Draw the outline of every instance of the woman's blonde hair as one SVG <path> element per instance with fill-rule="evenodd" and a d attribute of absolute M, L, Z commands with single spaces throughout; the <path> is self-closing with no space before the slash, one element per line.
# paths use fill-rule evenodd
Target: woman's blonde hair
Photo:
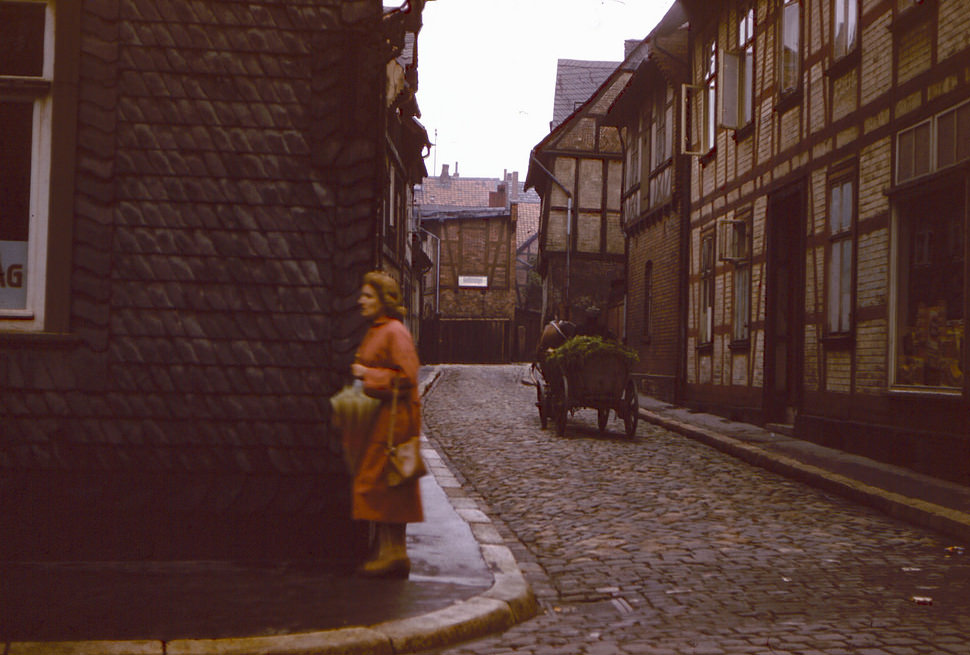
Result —
<path fill-rule="evenodd" d="M 403 320 L 406 314 L 406 309 L 403 304 L 402 293 L 398 282 L 388 274 L 382 271 L 377 270 L 366 273 L 363 279 L 363 284 L 371 286 L 375 290 L 387 316 Z"/>

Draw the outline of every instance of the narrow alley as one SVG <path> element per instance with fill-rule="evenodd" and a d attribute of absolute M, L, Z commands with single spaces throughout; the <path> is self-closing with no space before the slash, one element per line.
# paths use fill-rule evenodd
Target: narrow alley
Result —
<path fill-rule="evenodd" d="M 598 434 L 595 410 L 581 410 L 569 419 L 565 438 L 540 428 L 534 389 L 521 383 L 527 376 L 524 366 L 447 366 L 425 401 L 425 432 L 463 484 L 465 492 L 477 497 L 509 544 L 540 601 L 541 615 L 502 634 L 440 651 L 449 655 L 519 653 L 649 654 L 836 653 L 896 654 L 970 653 L 970 560 L 950 549 L 949 539 L 747 464 L 684 437 L 641 422 L 633 441 L 625 437 L 622 422 L 612 416 L 605 435 Z"/>

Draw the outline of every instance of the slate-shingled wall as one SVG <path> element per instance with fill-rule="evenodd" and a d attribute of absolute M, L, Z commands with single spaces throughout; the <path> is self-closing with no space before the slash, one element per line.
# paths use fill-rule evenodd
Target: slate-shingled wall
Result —
<path fill-rule="evenodd" d="M 382 135 L 383 75 L 379 31 L 381 5 L 373 0 L 246 1 L 84 0 L 82 14 L 77 163 L 70 334 L 55 338 L 6 338 L 0 342 L 0 477 L 0 553 L 9 557 L 172 557 L 347 554 L 347 541 L 361 538 L 350 522 L 347 484 L 339 452 L 327 427 L 329 394 L 338 387 L 364 328 L 355 308 L 358 281 L 373 262 Z"/>

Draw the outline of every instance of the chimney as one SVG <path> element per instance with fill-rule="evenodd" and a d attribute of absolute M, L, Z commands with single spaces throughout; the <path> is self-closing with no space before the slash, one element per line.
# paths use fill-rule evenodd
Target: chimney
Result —
<path fill-rule="evenodd" d="M 504 182 L 498 183 L 497 191 L 493 192 L 489 192 L 489 208 L 506 208 L 508 199 L 507 186 Z"/>
<path fill-rule="evenodd" d="M 628 39 L 624 41 L 624 59 L 628 58 L 639 45 L 643 41 L 638 39 Z"/>
<path fill-rule="evenodd" d="M 441 178 L 448 178 L 449 176 L 449 164 L 442 164 L 440 175 Z"/>
<path fill-rule="evenodd" d="M 458 177 L 459 175 L 458 167 L 458 163 L 456 160 L 454 170 L 454 177 Z"/>

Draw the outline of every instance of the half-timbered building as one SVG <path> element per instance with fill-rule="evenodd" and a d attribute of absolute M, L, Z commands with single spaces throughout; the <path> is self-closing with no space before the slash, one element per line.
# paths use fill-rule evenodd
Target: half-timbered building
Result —
<path fill-rule="evenodd" d="M 535 188 L 542 200 L 540 211 L 538 272 L 542 279 L 542 322 L 555 318 L 583 318 L 574 308 L 583 309 L 591 305 L 607 306 L 611 281 L 622 279 L 624 270 L 623 237 L 620 227 L 620 184 L 623 166 L 618 133 L 615 127 L 597 125 L 631 73 L 615 75 L 616 63 L 560 60 L 551 133 L 533 148 L 525 183 L 527 188 Z"/>
<path fill-rule="evenodd" d="M 686 14 L 676 4 L 645 40 L 638 45 L 640 61 L 627 85 L 604 121 L 619 126 L 624 151 L 622 204 L 624 233 L 627 241 L 626 304 L 624 336 L 627 344 L 639 352 L 639 362 L 633 366 L 641 391 L 668 401 L 682 401 L 686 342 L 687 286 L 687 185 L 689 181 L 689 159 L 674 149 L 679 131 L 676 109 L 688 72 L 688 40 Z"/>
<path fill-rule="evenodd" d="M 515 326 L 518 291 L 517 260 L 520 209 L 538 206 L 538 196 L 524 191 L 516 173 L 505 173 L 504 179 L 468 177 L 451 174 L 448 165 L 443 165 L 441 175 L 426 178 L 416 190 L 417 209 L 425 246 L 431 265 L 426 272 L 421 348 L 423 360 L 429 362 L 497 363 L 510 361 L 515 357 L 517 333 Z"/>
<path fill-rule="evenodd" d="M 693 154 L 690 194 L 690 299 L 687 324 L 687 400 L 690 405 L 769 424 L 818 442 L 966 483 L 970 478 L 965 322 L 968 303 L 966 230 L 970 141 L 970 3 L 966 0 L 732 0 L 717 2 L 684 2 L 690 13 L 691 84 L 685 88 L 683 150 Z"/>

